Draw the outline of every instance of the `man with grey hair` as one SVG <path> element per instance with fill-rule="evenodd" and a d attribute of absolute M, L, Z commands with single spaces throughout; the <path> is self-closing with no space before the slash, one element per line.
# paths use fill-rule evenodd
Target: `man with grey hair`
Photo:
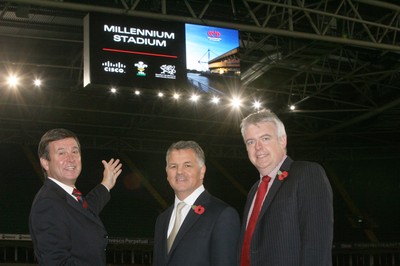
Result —
<path fill-rule="evenodd" d="M 287 139 L 284 124 L 274 113 L 268 110 L 262 110 L 248 116 L 242 120 L 241 131 L 250 160 L 260 173 L 258 180 L 250 190 L 244 210 L 243 221 L 239 244 L 240 266 L 261 266 L 270 265 L 293 266 L 327 266 L 332 265 L 331 251 L 333 238 L 333 213 L 332 190 L 324 169 L 317 163 L 301 161 L 294 161 L 288 156 L 286 151 Z"/>
<path fill-rule="evenodd" d="M 204 189 L 203 182 L 206 170 L 204 153 L 201 147 L 194 141 L 180 141 L 171 145 L 167 152 L 166 163 L 167 180 L 175 193 L 175 203 L 158 216 L 155 227 L 153 262 L 154 266 L 177 265 L 184 266 L 188 265 L 195 266 L 237 266 L 236 256 L 240 225 L 239 215 L 235 209 L 213 196 Z"/>

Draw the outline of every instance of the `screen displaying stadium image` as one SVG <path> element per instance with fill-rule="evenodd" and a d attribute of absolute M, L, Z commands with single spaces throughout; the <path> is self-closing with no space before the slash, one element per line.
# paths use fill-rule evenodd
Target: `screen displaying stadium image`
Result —
<path fill-rule="evenodd" d="M 185 33 L 186 65 L 188 82 L 203 91 L 208 92 L 223 92 L 234 87 L 238 87 L 240 82 L 240 62 L 238 53 L 239 41 L 239 34 L 238 30 L 223 28 L 208 26 L 189 24 L 185 24 Z"/>
<path fill-rule="evenodd" d="M 175 22 L 149 19 L 127 16 L 115 16 L 97 13 L 91 13 L 86 16 L 84 22 L 84 86 L 93 85 L 115 86 L 131 88 L 141 88 L 163 90 L 195 88 L 204 92 L 216 92 L 223 93 L 227 86 L 237 86 L 240 79 L 240 62 L 238 58 L 239 39 L 237 30 Z"/>

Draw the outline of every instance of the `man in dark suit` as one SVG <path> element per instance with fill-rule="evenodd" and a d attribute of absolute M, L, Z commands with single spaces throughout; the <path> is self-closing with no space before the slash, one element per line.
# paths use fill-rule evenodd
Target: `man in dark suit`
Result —
<path fill-rule="evenodd" d="M 204 176 L 206 171 L 204 152 L 195 141 L 181 141 L 171 145 L 167 152 L 166 160 L 167 164 L 166 169 L 168 182 L 175 192 L 175 203 L 157 218 L 155 229 L 153 260 L 155 266 L 163 266 L 167 265 L 174 266 L 237 266 L 236 253 L 240 227 L 240 220 L 236 210 L 207 192 L 203 185 Z M 175 225 L 177 220 L 177 224 L 178 230 Z"/>
<path fill-rule="evenodd" d="M 275 114 L 267 110 L 262 110 L 246 117 L 241 124 L 241 131 L 250 160 L 260 173 L 260 180 L 255 183 L 249 192 L 244 212 L 242 228 L 240 238 L 240 266 L 263 266 L 267 265 L 286 266 L 327 266 L 332 265 L 331 251 L 333 238 L 333 215 L 332 190 L 324 170 L 321 166 L 315 163 L 302 161 L 294 161 L 286 155 L 287 138 L 284 125 Z M 263 187 L 267 190 L 266 194 L 262 193 Z M 257 209 L 261 210 L 257 217 Z"/>
<path fill-rule="evenodd" d="M 48 266 L 61 265 L 94 265 L 98 266 L 106 265 L 105 251 L 107 244 L 107 233 L 98 215 L 110 198 L 109 190 L 113 188 L 117 178 L 122 171 L 120 161 L 112 159 L 108 162 L 103 160 L 104 169 L 102 182 L 98 185 L 84 198 L 75 188 L 75 183 L 82 169 L 80 144 L 76 135 L 71 131 L 64 129 L 51 129 L 43 135 L 39 144 L 38 153 L 45 178 L 44 184 L 36 195 L 31 208 L 29 226 L 36 257 L 40 265 Z"/>

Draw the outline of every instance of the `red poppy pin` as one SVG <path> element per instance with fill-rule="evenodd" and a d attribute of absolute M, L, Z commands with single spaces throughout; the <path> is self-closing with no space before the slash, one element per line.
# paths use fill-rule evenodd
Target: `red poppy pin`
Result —
<path fill-rule="evenodd" d="M 205 209 L 202 205 L 192 205 L 192 209 L 193 209 L 195 213 L 200 215 L 204 213 Z"/>
<path fill-rule="evenodd" d="M 288 176 L 288 172 L 287 171 L 283 171 L 283 172 L 279 170 L 277 174 L 278 174 L 278 178 L 281 182 L 282 181 Z"/>

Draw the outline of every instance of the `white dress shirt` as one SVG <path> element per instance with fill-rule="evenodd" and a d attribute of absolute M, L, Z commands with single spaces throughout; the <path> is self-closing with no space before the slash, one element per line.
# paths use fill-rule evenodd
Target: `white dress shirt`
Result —
<path fill-rule="evenodd" d="M 73 187 L 66 185 L 63 183 L 51 177 L 47 177 L 61 187 L 63 189 L 75 199 L 78 201 L 78 199 L 73 195 L 72 194 L 74 187 Z"/>
<path fill-rule="evenodd" d="M 205 189 L 203 185 L 202 185 L 196 189 L 193 193 L 182 201 L 186 204 L 183 208 L 181 212 L 181 225 L 197 199 L 200 195 L 201 193 L 205 191 Z M 180 201 L 175 195 L 174 209 L 172 213 L 171 218 L 169 223 L 167 236 L 168 238 L 170 234 L 174 225 L 176 214 L 176 210 L 177 206 Z"/>

